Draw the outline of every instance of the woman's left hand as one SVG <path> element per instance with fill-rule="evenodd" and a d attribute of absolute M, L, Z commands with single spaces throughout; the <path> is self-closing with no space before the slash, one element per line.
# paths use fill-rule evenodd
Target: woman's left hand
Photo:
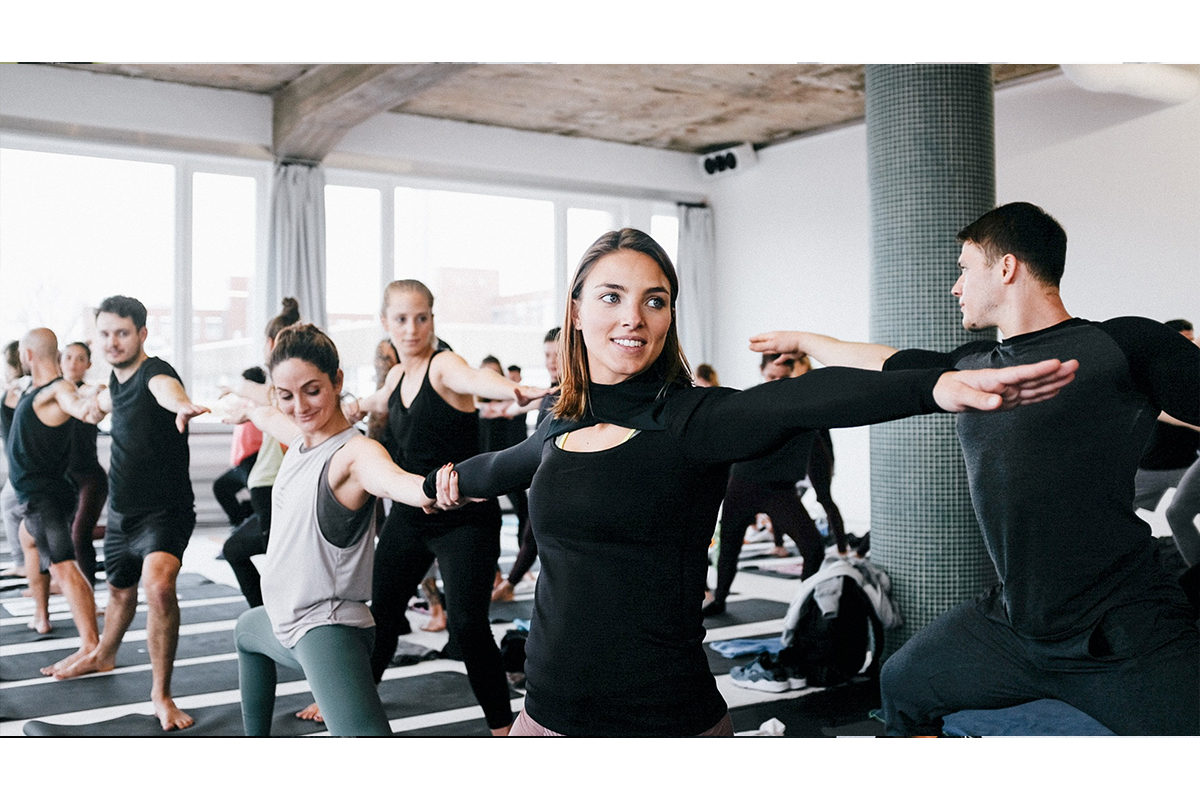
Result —
<path fill-rule="evenodd" d="M 483 498 L 470 498 L 462 497 L 459 492 L 457 472 L 453 468 L 453 464 L 447 464 L 439 469 L 437 476 L 437 497 L 435 507 L 441 510 L 453 510 L 474 502 L 482 502 Z"/>

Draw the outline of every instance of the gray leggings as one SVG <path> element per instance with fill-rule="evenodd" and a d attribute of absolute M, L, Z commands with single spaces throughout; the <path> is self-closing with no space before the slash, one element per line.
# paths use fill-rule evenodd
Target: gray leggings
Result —
<path fill-rule="evenodd" d="M 276 663 L 303 671 L 329 731 L 333 736 L 391 736 L 391 729 L 371 673 L 370 654 L 374 639 L 374 630 L 337 625 L 323 625 L 309 631 L 291 648 L 284 647 L 275 636 L 265 609 L 261 606 L 246 611 L 239 617 L 235 630 L 243 722 L 246 736 L 269 736 L 271 728 L 275 702 Z"/>
<path fill-rule="evenodd" d="M 1181 554 L 1190 567 L 1200 562 L 1200 529 L 1196 527 L 1195 518 L 1200 512 L 1200 459 L 1196 460 L 1178 482 L 1175 494 L 1165 513 L 1174 537 L 1174 541 Z"/>

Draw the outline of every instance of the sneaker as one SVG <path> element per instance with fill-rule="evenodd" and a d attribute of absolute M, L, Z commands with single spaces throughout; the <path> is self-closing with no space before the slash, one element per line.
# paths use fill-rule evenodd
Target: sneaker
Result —
<path fill-rule="evenodd" d="M 777 667 L 764 665 L 765 659 L 761 657 L 748 665 L 733 667 L 730 672 L 731 681 L 734 685 L 749 689 L 774 693 L 788 691 L 790 687 L 788 678 L 784 670 Z"/>
<path fill-rule="evenodd" d="M 743 543 L 759 543 L 774 541 L 774 534 L 770 529 L 753 526 L 746 527 Z"/>

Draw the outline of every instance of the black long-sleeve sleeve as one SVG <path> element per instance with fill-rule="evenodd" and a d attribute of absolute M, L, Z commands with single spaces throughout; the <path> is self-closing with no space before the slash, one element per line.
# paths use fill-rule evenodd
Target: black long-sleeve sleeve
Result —
<path fill-rule="evenodd" d="M 502 450 L 480 454 L 455 465 L 455 470 L 458 474 L 459 490 L 463 497 L 491 498 L 528 488 L 540 463 L 546 428 L 551 422 L 547 417 L 532 436 L 513 446 Z M 437 469 L 427 475 L 422 487 L 427 497 L 436 498 L 436 483 Z"/>
<path fill-rule="evenodd" d="M 719 388 L 683 391 L 668 401 L 667 416 L 671 430 L 688 457 L 700 463 L 736 462 L 754 458 L 772 450 L 802 430 L 859 426 L 939 411 L 931 392 L 944 369 L 880 372 L 830 366 L 796 378 L 765 383 L 743 391 Z"/>

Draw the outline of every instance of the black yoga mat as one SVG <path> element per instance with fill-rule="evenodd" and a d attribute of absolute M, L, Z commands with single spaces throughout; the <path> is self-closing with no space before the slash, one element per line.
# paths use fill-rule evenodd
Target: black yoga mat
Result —
<path fill-rule="evenodd" d="M 736 734 L 756 730 L 765 722 L 774 717 L 784 724 L 786 737 L 826 737 L 842 735 L 883 735 L 883 725 L 871 719 L 870 714 L 880 706 L 878 683 L 876 679 L 859 679 L 856 683 L 830 688 L 793 698 L 780 699 L 732 709 L 730 713 Z"/>
<path fill-rule="evenodd" d="M 727 601 L 725 613 L 704 618 L 705 629 L 711 629 L 735 625 L 766 621 L 774 619 L 782 620 L 786 614 L 788 604 L 776 601 L 757 598 L 751 598 L 746 600 L 732 601 Z"/>
<path fill-rule="evenodd" d="M 228 620 L 234 620 L 250 606 L 240 597 L 226 602 L 197 606 L 184 606 L 180 608 L 180 617 L 181 625 Z M 55 639 L 66 639 L 79 636 L 73 620 L 69 619 L 53 620 L 53 630 L 47 634 L 40 634 L 23 626 L 6 626 L 0 629 L 0 646 Z M 127 631 L 146 630 L 147 611 L 139 611 L 135 615 Z M 98 621 L 102 630 L 104 621 L 102 616 Z M 187 599 L 197 599 L 189 594 Z"/>
<path fill-rule="evenodd" d="M 181 736 L 243 736 L 243 732 L 239 705 L 235 703 L 188 710 L 196 724 L 182 731 L 163 732 L 155 717 L 147 715 L 129 715 L 103 722 L 78 725 L 66 725 L 35 721 L 27 722 L 22 731 L 28 736 L 118 737 Z M 457 672 L 447 671 L 387 680 L 380 684 L 380 695 L 390 720 L 472 706 L 475 702 L 466 676 Z M 283 737 L 307 735 L 327 730 L 323 723 L 298 719 L 293 715 L 313 702 L 312 694 L 306 692 L 277 698 L 271 736 Z M 477 720 L 437 728 L 455 728 L 453 733 L 406 732 L 402 735 L 490 735 L 482 716 Z"/>

